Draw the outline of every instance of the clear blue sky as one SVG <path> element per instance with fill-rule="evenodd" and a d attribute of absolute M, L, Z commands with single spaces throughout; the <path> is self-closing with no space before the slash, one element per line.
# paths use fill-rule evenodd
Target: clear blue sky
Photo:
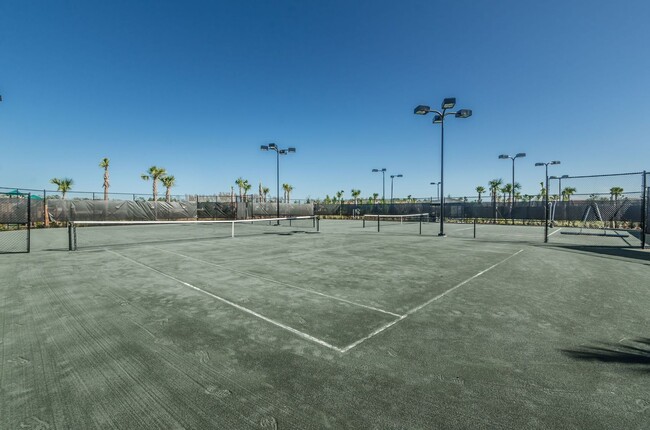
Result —
<path fill-rule="evenodd" d="M 281 181 L 294 185 L 293 197 L 323 197 L 342 189 L 361 188 L 363 197 L 381 191 L 381 177 L 370 169 L 386 167 L 389 173 L 405 175 L 395 183 L 395 195 L 430 196 L 439 177 L 440 129 L 427 117 L 412 115 L 417 104 L 438 106 L 443 97 L 457 96 L 459 106 L 473 109 L 475 115 L 466 120 L 450 119 L 446 125 L 445 166 L 446 193 L 456 196 L 475 195 L 475 187 L 497 177 L 509 181 L 511 162 L 496 159 L 502 153 L 526 152 L 529 157 L 517 161 L 517 178 L 526 193 L 537 193 L 544 169 L 532 167 L 536 161 L 562 160 L 550 173 L 575 175 L 650 170 L 650 1 L 475 1 L 469 2 L 317 1 L 40 1 L 4 0 L 0 5 L 0 124 L 0 186 L 50 188 L 50 177 L 72 177 L 75 190 L 101 191 L 102 172 L 97 163 L 105 156 L 111 159 L 111 191 L 148 193 L 151 186 L 139 177 L 151 165 L 163 166 L 178 179 L 174 194 L 227 192 L 238 176 L 275 189 L 275 154 L 260 152 L 259 146 L 270 142 L 297 147 L 297 152 L 281 159 Z"/>

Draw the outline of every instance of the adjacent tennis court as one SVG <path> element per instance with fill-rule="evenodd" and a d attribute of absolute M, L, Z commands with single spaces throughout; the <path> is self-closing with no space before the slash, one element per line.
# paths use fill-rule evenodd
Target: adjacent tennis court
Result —
<path fill-rule="evenodd" d="M 447 237 L 438 237 L 439 224 L 423 218 L 339 221 L 304 217 L 255 223 L 81 223 L 70 229 L 32 230 L 32 254 L 2 255 L 0 265 L 5 277 L 1 289 L 0 312 L 2 316 L 0 428 L 188 428 L 335 429 L 526 428 L 646 428 L 650 411 L 650 362 L 648 273 L 650 262 L 649 252 L 608 242 L 624 238 L 598 237 L 596 242 L 580 243 L 552 228 L 549 244 L 542 243 L 543 227 L 458 224 L 445 224 Z"/>

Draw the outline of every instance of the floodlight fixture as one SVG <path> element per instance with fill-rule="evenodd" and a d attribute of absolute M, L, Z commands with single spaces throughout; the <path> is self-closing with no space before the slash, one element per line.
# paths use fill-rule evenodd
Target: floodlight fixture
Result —
<path fill-rule="evenodd" d="M 473 115 L 471 114 L 473 113 L 471 109 L 462 109 L 455 113 L 455 117 L 458 118 L 467 118 Z"/>
<path fill-rule="evenodd" d="M 430 107 L 425 105 L 418 105 L 414 110 L 414 114 L 421 115 L 425 115 L 431 111 Z"/>
<path fill-rule="evenodd" d="M 296 148 L 294 147 L 289 147 L 288 150 L 289 153 L 294 153 L 296 152 Z"/>
<path fill-rule="evenodd" d="M 444 110 L 449 109 L 453 109 L 456 103 L 456 98 L 445 98 L 442 103 L 441 108 Z"/>
<path fill-rule="evenodd" d="M 503 154 L 502 154 L 497 158 L 502 159 L 506 159 L 510 158 L 509 155 Z"/>
<path fill-rule="evenodd" d="M 515 156 L 515 158 L 521 158 L 526 157 L 526 153 L 517 153 Z"/>
<path fill-rule="evenodd" d="M 261 145 L 260 149 L 266 151 L 270 150 L 269 149 L 268 145 Z"/>
<path fill-rule="evenodd" d="M 537 167 L 540 166 L 544 166 L 545 164 L 546 163 L 538 162 L 533 165 Z"/>
<path fill-rule="evenodd" d="M 561 162 L 556 160 L 555 161 L 551 161 L 550 164 L 553 165 L 557 165 L 561 164 Z"/>
<path fill-rule="evenodd" d="M 268 146 L 268 148 L 273 150 L 277 149 L 277 145 L 274 143 L 270 143 Z"/>

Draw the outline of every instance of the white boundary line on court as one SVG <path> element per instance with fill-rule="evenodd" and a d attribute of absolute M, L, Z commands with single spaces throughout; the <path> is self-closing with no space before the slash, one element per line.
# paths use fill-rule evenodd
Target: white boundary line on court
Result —
<path fill-rule="evenodd" d="M 175 281 L 183 285 L 205 294 L 233 307 L 286 330 L 300 337 L 331 349 L 341 353 L 345 353 L 382 332 L 423 308 L 436 301 L 464 285 L 521 253 L 523 249 L 518 251 L 449 289 L 401 315 L 396 319 L 378 328 L 368 335 L 342 348 L 337 347 L 329 343 L 294 328 L 271 319 L 249 309 L 188 283 L 177 278 L 117 252 L 105 248 L 105 251 L 116 255 L 129 261 Z"/>
<path fill-rule="evenodd" d="M 276 326 L 286 330 L 302 338 L 342 353 L 346 351 L 345 350 L 294 328 L 271 319 L 249 309 L 209 292 L 149 266 L 117 252 L 106 249 L 107 252 L 114 254 L 131 262 L 143 267 L 195 290 L 207 295 L 235 308 L 249 314 L 261 319 Z"/>
<path fill-rule="evenodd" d="M 548 235 L 549 237 L 558 232 L 563 228 L 558 228 L 558 229 Z"/>
<path fill-rule="evenodd" d="M 297 286 L 248 272 L 233 269 L 227 265 L 215 263 L 172 251 L 171 251 L 156 247 L 152 247 L 154 249 L 172 254 L 196 261 L 211 265 L 217 267 L 224 268 L 232 272 L 266 281 L 290 288 L 301 290 L 307 292 L 331 299 L 343 302 L 355 306 L 364 308 L 397 317 L 403 316 L 389 311 L 355 302 L 309 289 Z"/>
<path fill-rule="evenodd" d="M 346 352 L 382 332 L 395 324 L 425 307 L 433 302 L 438 300 L 448 294 L 480 276 L 507 261 L 517 255 L 524 251 L 521 248 L 520 250 L 480 272 L 440 294 L 436 296 L 424 303 L 408 311 L 398 319 L 383 326 L 373 332 L 367 336 L 341 349 L 341 352 Z"/>

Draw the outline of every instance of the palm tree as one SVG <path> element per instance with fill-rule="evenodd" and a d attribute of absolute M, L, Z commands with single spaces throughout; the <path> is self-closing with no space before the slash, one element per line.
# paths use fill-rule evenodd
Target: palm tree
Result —
<path fill-rule="evenodd" d="M 491 197 L 493 205 L 497 204 L 496 203 L 498 192 L 502 183 L 503 183 L 503 180 L 499 178 L 500 179 L 494 179 L 488 182 L 489 189 L 491 193 Z"/>
<path fill-rule="evenodd" d="M 60 191 L 62 194 L 62 199 L 65 199 L 66 195 L 67 192 L 71 190 L 73 184 L 73 180 L 69 178 L 52 178 L 50 181 L 52 184 L 57 185 L 57 191 Z"/>
<path fill-rule="evenodd" d="M 478 203 L 481 203 L 481 197 L 484 192 L 485 194 L 486 189 L 482 186 L 477 186 L 476 189 L 475 189 L 478 194 Z"/>
<path fill-rule="evenodd" d="M 240 201 L 243 201 L 243 192 L 246 187 L 247 183 L 248 185 L 248 180 L 246 180 L 241 177 L 239 177 L 235 182 L 239 189 L 239 193 Z"/>
<path fill-rule="evenodd" d="M 288 204 L 290 199 L 290 194 L 293 189 L 293 187 L 289 184 L 285 183 L 282 185 L 284 192 L 285 196 L 285 200 Z"/>
<path fill-rule="evenodd" d="M 351 194 L 354 199 L 355 206 L 356 204 L 357 206 L 358 199 L 361 194 L 361 191 L 357 189 L 352 189 L 351 192 Z"/>
<path fill-rule="evenodd" d="M 538 201 L 544 199 L 546 196 L 546 189 L 544 185 L 544 181 L 540 182 L 540 188 L 541 186 L 540 192 L 537 196 L 537 199 Z"/>
<path fill-rule="evenodd" d="M 500 191 L 503 193 L 503 202 L 506 203 L 506 195 L 508 195 L 508 201 L 511 201 L 512 196 L 512 192 L 513 188 L 512 189 L 512 184 L 509 183 L 503 186 Z"/>
<path fill-rule="evenodd" d="M 575 193 L 577 191 L 576 188 L 572 187 L 565 187 L 562 191 L 562 195 L 565 200 L 569 203 L 571 195 Z"/>
<path fill-rule="evenodd" d="M 107 158 L 103 158 L 98 166 L 104 169 L 103 183 L 104 193 L 104 201 L 108 200 L 108 191 L 110 186 L 109 179 L 109 166 L 110 160 Z"/>
<path fill-rule="evenodd" d="M 516 202 L 517 199 L 520 198 L 521 194 L 520 194 L 519 190 L 521 190 L 521 184 L 517 182 L 514 183 L 513 194 L 513 203 Z"/>
<path fill-rule="evenodd" d="M 338 191 L 337 190 L 336 195 L 337 199 L 341 202 L 339 203 L 343 203 L 343 199 L 342 198 L 344 194 L 344 191 L 342 190 Z"/>
<path fill-rule="evenodd" d="M 372 198 L 372 199 L 375 205 L 376 203 L 377 205 L 377 200 L 379 195 L 378 193 L 373 193 Z"/>
<path fill-rule="evenodd" d="M 616 205 L 619 196 L 623 194 L 624 190 L 622 187 L 615 186 L 615 187 L 610 188 L 610 195 L 614 200 L 614 201 Z"/>
<path fill-rule="evenodd" d="M 175 178 L 172 174 L 168 176 L 164 176 L 160 178 L 161 183 L 166 187 L 165 201 L 168 203 L 171 201 L 171 196 L 170 192 L 171 188 L 175 185 Z"/>
<path fill-rule="evenodd" d="M 266 202 L 267 200 L 267 196 L 270 190 L 268 187 L 262 187 L 262 189 L 263 201 Z"/>
<path fill-rule="evenodd" d="M 153 186 L 152 190 L 153 200 L 157 202 L 157 184 L 161 177 L 165 176 L 166 172 L 165 168 L 155 166 L 151 166 L 146 173 L 141 175 L 141 178 L 146 181 L 151 179 L 153 182 Z"/>
<path fill-rule="evenodd" d="M 324 204 L 329 204 L 331 203 L 331 199 L 329 195 L 326 195 L 323 201 Z"/>
<path fill-rule="evenodd" d="M 252 185 L 246 180 L 243 185 L 244 195 L 244 200 L 245 202 L 246 198 L 248 192 L 252 187 Z"/>

